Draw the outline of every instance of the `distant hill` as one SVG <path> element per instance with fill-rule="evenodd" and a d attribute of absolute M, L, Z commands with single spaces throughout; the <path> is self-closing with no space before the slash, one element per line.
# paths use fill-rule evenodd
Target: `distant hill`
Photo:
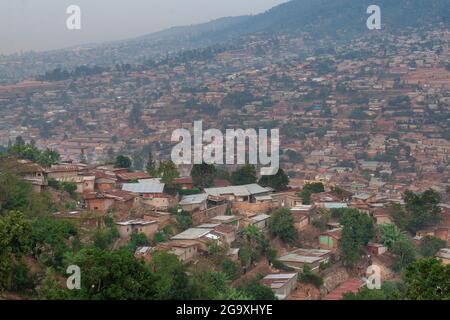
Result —
<path fill-rule="evenodd" d="M 369 5 L 376 4 L 381 7 L 382 25 L 381 35 L 385 31 L 400 32 L 409 27 L 420 27 L 427 28 L 431 25 L 443 24 L 448 28 L 450 24 L 450 15 L 449 0 L 294 0 L 280 5 L 260 14 L 235 17 L 228 17 L 197 25 L 176 27 L 128 40 L 82 46 L 82 50 L 58 50 L 41 53 L 32 53 L 16 59 L 12 57 L 13 65 L 19 63 L 23 68 L 8 69 L 6 65 L 1 63 L 10 61 L 8 57 L 3 59 L 0 56 L 0 73 L 8 74 L 13 81 L 31 75 L 38 75 L 61 66 L 72 69 L 83 64 L 102 66 L 124 63 L 141 63 L 147 59 L 185 50 L 202 48 L 224 43 L 236 45 L 246 37 L 257 33 L 269 37 L 279 34 L 290 36 L 299 34 L 306 31 L 310 33 L 313 39 L 326 39 L 346 40 L 367 33 L 366 21 L 369 16 L 366 12 Z M 35 58 L 42 59 L 43 63 L 35 64 Z"/>
<path fill-rule="evenodd" d="M 217 43 L 245 35 L 256 33 L 274 34 L 278 33 L 289 34 L 295 34 L 305 31 L 311 32 L 313 36 L 319 37 L 326 36 L 338 38 L 347 38 L 367 32 L 366 21 L 369 16 L 366 12 L 369 5 L 376 4 L 380 6 L 382 17 L 382 28 L 391 31 L 399 31 L 403 28 L 435 25 L 439 23 L 450 24 L 450 9 L 449 0 L 329 0 L 294 0 L 275 7 L 259 15 L 225 18 L 198 25 L 174 28 L 132 40 L 142 42 L 159 42 L 159 46 L 165 43 L 169 46 L 177 41 L 177 46 L 187 46 L 187 47 Z"/>

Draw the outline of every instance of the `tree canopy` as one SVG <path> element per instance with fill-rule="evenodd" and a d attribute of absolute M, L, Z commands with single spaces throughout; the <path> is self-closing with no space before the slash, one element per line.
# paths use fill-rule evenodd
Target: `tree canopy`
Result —
<path fill-rule="evenodd" d="M 267 176 L 262 176 L 259 181 L 258 183 L 263 186 L 272 188 L 273 189 L 278 192 L 286 190 L 288 187 L 289 182 L 289 178 L 281 168 L 280 168 L 276 174 L 275 175 Z"/>
<path fill-rule="evenodd" d="M 172 184 L 174 179 L 179 178 L 180 175 L 176 165 L 170 160 L 166 161 L 161 162 L 158 168 L 157 172 L 157 176 L 161 178 L 161 181 L 169 185 L 171 185 Z"/>
<path fill-rule="evenodd" d="M 299 195 L 303 200 L 303 204 L 307 205 L 310 204 L 310 199 L 312 194 L 324 192 L 325 190 L 324 186 L 323 184 L 319 182 L 320 183 L 314 183 L 306 184 L 303 188 Z"/>
<path fill-rule="evenodd" d="M 431 189 L 430 189 L 420 194 L 417 194 L 411 191 L 407 190 L 404 195 L 405 209 L 397 205 L 392 206 L 393 216 L 395 221 L 401 228 L 409 231 L 414 234 L 420 229 L 427 226 L 436 224 L 440 219 L 440 214 L 441 210 L 438 205 L 441 200 L 440 194 Z"/>
<path fill-rule="evenodd" d="M 211 187 L 216 176 L 216 169 L 214 165 L 209 165 L 205 163 L 201 163 L 203 164 L 194 164 L 192 169 L 191 172 L 191 176 L 193 180 L 194 186 L 195 186 L 202 189 L 209 187 Z"/>
<path fill-rule="evenodd" d="M 54 164 L 58 163 L 60 159 L 60 156 L 58 152 L 47 148 L 46 150 L 42 151 L 38 149 L 33 140 L 29 143 L 25 143 L 22 137 L 18 136 L 14 144 L 10 145 L 7 150 L 7 154 L 11 156 L 15 157 L 19 159 L 29 160 L 39 164 L 45 167 L 49 167 Z"/>
<path fill-rule="evenodd" d="M 406 298 L 412 300 L 450 300 L 450 265 L 445 265 L 439 260 L 432 258 L 427 259 L 423 259 L 409 265 L 406 269 L 404 279 L 407 289 L 406 294 Z"/>
<path fill-rule="evenodd" d="M 257 179 L 256 174 L 256 169 L 254 165 L 245 165 L 240 168 L 232 173 L 230 179 L 232 184 L 235 185 L 243 185 L 256 183 Z"/>
<path fill-rule="evenodd" d="M 347 209 L 343 215 L 340 222 L 343 226 L 342 236 L 339 244 L 341 253 L 341 257 L 344 264 L 345 265 L 350 267 L 355 266 L 362 256 L 366 251 L 366 247 L 370 240 L 372 240 L 375 235 L 375 228 L 372 219 L 366 214 L 356 209 Z"/>
<path fill-rule="evenodd" d="M 30 249 L 30 242 L 31 226 L 22 213 L 17 211 L 10 211 L 0 216 L 0 289 L 5 288 L 9 289 L 13 286 L 12 279 L 12 271 L 17 262 L 21 260 L 22 256 L 28 253 Z"/>
<path fill-rule="evenodd" d="M 114 166 L 116 168 L 124 168 L 128 169 L 131 168 L 132 162 L 130 158 L 126 156 L 122 155 L 119 155 L 118 157 L 117 155 Z"/>
<path fill-rule="evenodd" d="M 277 236 L 279 238 L 284 242 L 289 243 L 293 243 L 297 238 L 297 233 L 294 224 L 294 219 L 289 209 L 282 208 L 277 210 L 272 213 L 269 222 L 269 228 L 273 235 Z"/>

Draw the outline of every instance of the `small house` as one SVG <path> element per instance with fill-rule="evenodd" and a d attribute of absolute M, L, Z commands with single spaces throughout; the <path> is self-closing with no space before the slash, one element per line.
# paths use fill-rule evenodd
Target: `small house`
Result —
<path fill-rule="evenodd" d="M 341 238 L 343 228 L 338 228 L 331 230 L 321 234 L 319 238 L 319 245 L 321 249 L 334 250 L 332 251 L 337 250 L 339 242 Z"/>
<path fill-rule="evenodd" d="M 189 212 L 197 211 L 202 211 L 207 209 L 207 202 L 208 196 L 206 193 L 202 193 L 202 194 L 183 196 L 180 202 L 179 203 L 183 210 Z"/>
<path fill-rule="evenodd" d="M 275 295 L 279 300 L 285 300 L 293 291 L 297 289 L 297 285 L 298 273 L 282 273 L 280 274 L 270 274 L 265 277 L 261 280 L 261 284 L 271 288 Z"/>
<path fill-rule="evenodd" d="M 369 243 L 367 247 L 369 254 L 374 256 L 378 256 L 383 254 L 387 252 L 388 250 L 389 249 L 385 246 L 381 244 L 377 243 Z"/>
<path fill-rule="evenodd" d="M 154 238 L 154 236 L 158 230 L 158 225 L 156 221 L 136 220 L 131 220 L 127 221 L 121 222 L 116 222 L 116 225 L 121 238 L 126 238 L 130 237 L 134 233 L 140 233 L 145 234 L 148 239 L 150 240 Z"/>
<path fill-rule="evenodd" d="M 285 265 L 298 270 L 303 270 L 304 267 L 307 266 L 313 271 L 319 271 L 320 264 L 328 262 L 331 254 L 331 250 L 317 249 L 297 249 L 293 251 L 286 254 L 282 256 L 277 259 L 285 264 Z"/>

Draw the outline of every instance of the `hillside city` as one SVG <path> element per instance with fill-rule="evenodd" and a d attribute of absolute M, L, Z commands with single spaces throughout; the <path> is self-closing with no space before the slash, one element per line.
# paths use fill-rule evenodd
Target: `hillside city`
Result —
<path fill-rule="evenodd" d="M 0 299 L 263 300 L 444 300 L 450 299 L 450 33 L 447 24 L 432 27 L 404 29 L 398 32 L 375 32 L 355 37 L 348 41 L 315 38 L 307 31 L 295 34 L 252 33 L 235 41 L 179 51 L 126 63 L 102 65 L 97 50 L 66 49 L 69 57 L 92 55 L 91 64 L 73 67 L 55 66 L 46 54 L 0 57 L 1 82 L 0 87 Z M 183 127 L 193 132 L 194 121 L 202 120 L 204 129 L 280 129 L 280 168 L 274 176 L 261 176 L 258 165 L 175 164 L 171 159 L 172 132 Z M 81 269 L 81 288 L 69 288 L 67 268 L 74 265 Z M 379 276 L 380 286 L 373 288 L 374 275 Z M 53 66 L 44 72 L 42 64 Z M 31 66 L 20 70 L 21 63 Z"/>

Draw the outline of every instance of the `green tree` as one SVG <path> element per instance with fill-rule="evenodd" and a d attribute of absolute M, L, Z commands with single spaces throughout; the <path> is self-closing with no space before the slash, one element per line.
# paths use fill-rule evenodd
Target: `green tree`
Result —
<path fill-rule="evenodd" d="M 230 181 L 230 175 L 228 171 L 222 167 L 218 166 L 220 167 L 216 167 L 216 174 L 215 178 L 218 179 L 220 179 Z"/>
<path fill-rule="evenodd" d="M 405 239 L 405 236 L 399 228 L 392 224 L 384 224 L 380 225 L 381 236 L 381 240 L 380 241 L 383 245 L 387 246 L 390 251 L 396 242 L 400 240 Z"/>
<path fill-rule="evenodd" d="M 310 267 L 309 266 L 305 266 L 300 276 L 299 280 L 305 283 L 309 283 L 313 284 L 316 288 L 320 289 L 320 288 L 323 284 L 323 279 L 320 275 L 313 273 Z"/>
<path fill-rule="evenodd" d="M 350 300 L 354 301 L 359 300 L 367 300 L 371 301 L 378 300 L 386 300 L 386 297 L 382 289 L 368 289 L 367 287 L 363 287 L 363 288 L 358 291 L 360 292 L 355 293 L 351 292 L 345 293 L 343 297 L 343 300 Z"/>
<path fill-rule="evenodd" d="M 198 300 L 221 300 L 225 298 L 227 294 L 228 289 L 227 282 L 227 277 L 224 273 L 215 271 L 208 265 L 197 265 L 192 273 L 192 277 L 190 278 L 192 295 L 191 299 Z"/>
<path fill-rule="evenodd" d="M 236 301 L 240 301 L 251 300 L 251 297 L 248 296 L 243 292 L 235 288 L 231 287 L 230 287 L 226 293 L 223 298 L 225 300 Z"/>
<path fill-rule="evenodd" d="M 130 158 L 126 156 L 122 155 L 119 155 L 118 157 L 117 155 L 114 166 L 116 168 L 123 168 L 127 169 L 131 168 L 132 162 Z"/>
<path fill-rule="evenodd" d="M 381 289 L 369 289 L 365 286 L 358 291 L 360 292 L 354 293 L 348 293 L 344 294 L 344 300 L 397 300 L 404 299 L 404 294 L 403 283 L 399 282 L 384 281 L 382 284 Z"/>
<path fill-rule="evenodd" d="M 47 149 L 39 155 L 38 160 L 37 162 L 41 165 L 45 167 L 49 167 L 52 165 L 57 164 L 60 160 L 60 156 L 58 152 L 50 149 Z"/>
<path fill-rule="evenodd" d="M 47 268 L 45 272 L 45 276 L 40 282 L 36 289 L 38 298 L 44 300 L 64 300 L 69 299 L 68 291 L 62 287 L 60 282 L 58 280 L 58 276 L 56 272 L 51 268 Z"/>
<path fill-rule="evenodd" d="M 299 195 L 303 200 L 303 204 L 308 205 L 310 204 L 310 199 L 312 194 L 324 192 L 325 190 L 324 186 L 323 184 L 319 182 L 320 183 L 314 183 L 308 184 L 304 186 L 302 192 L 301 191 Z"/>
<path fill-rule="evenodd" d="M 131 300 L 152 299 L 155 293 L 154 289 L 154 276 L 147 265 L 142 261 L 135 259 L 134 254 L 127 250 L 109 251 L 96 248 L 84 248 L 78 252 L 75 256 L 69 258 L 68 263 L 79 266 L 82 271 L 81 289 L 70 291 L 70 298 L 86 300 Z"/>
<path fill-rule="evenodd" d="M 289 209 L 282 208 L 277 210 L 273 212 L 269 220 L 269 228 L 272 234 L 278 237 L 284 242 L 289 243 L 293 243 L 297 238 L 297 233 L 294 224 L 294 219 Z"/>
<path fill-rule="evenodd" d="M 392 206 L 391 208 L 395 222 L 403 229 L 405 229 L 415 234 L 416 231 L 428 225 L 436 224 L 440 219 L 440 208 L 438 205 L 441 200 L 440 194 L 431 189 L 429 189 L 421 194 L 417 194 L 411 191 L 407 190 L 404 195 L 405 206 L 403 209 L 401 206 L 397 205 Z"/>
<path fill-rule="evenodd" d="M 266 253 L 269 248 L 269 243 L 263 232 L 256 225 L 250 225 L 242 231 L 239 238 L 238 243 L 240 249 L 239 256 L 244 265 L 249 266 L 252 262 L 257 261 Z"/>
<path fill-rule="evenodd" d="M 162 251 L 164 252 L 158 252 L 153 255 L 150 267 L 154 275 L 154 298 L 158 300 L 182 300 L 193 299 L 191 282 L 186 272 L 186 268 L 175 255 Z"/>
<path fill-rule="evenodd" d="M 440 239 L 436 237 L 430 236 L 426 236 L 421 240 L 419 251 L 423 257 L 434 257 L 437 252 L 441 249 L 446 247 L 446 241 Z"/>
<path fill-rule="evenodd" d="M 155 235 L 153 240 L 153 244 L 156 245 L 159 243 L 161 243 L 167 241 L 167 237 L 165 233 L 161 231 L 158 231 Z"/>
<path fill-rule="evenodd" d="M 0 173 L 0 210 L 24 210 L 28 208 L 29 204 L 29 200 L 32 192 L 32 188 L 31 184 L 21 180 L 15 175 L 8 172 Z"/>
<path fill-rule="evenodd" d="M 22 168 L 14 161 L 0 159 L 0 211 L 17 210 L 23 212 L 29 217 L 44 216 L 49 213 L 52 207 L 52 202 L 48 192 L 37 193 L 33 191 L 31 183 L 23 180 L 13 173 L 14 172 L 22 170 Z"/>
<path fill-rule="evenodd" d="M 77 185 L 75 183 L 71 182 L 62 182 L 62 186 L 64 190 L 72 196 L 74 196 L 76 192 L 77 188 Z"/>
<path fill-rule="evenodd" d="M 166 183 L 164 184 L 172 185 L 174 179 L 179 178 L 180 175 L 176 166 L 171 160 L 167 160 L 169 161 L 164 161 L 160 163 L 160 165 L 158 169 L 158 177 L 160 177 L 162 182 Z"/>
<path fill-rule="evenodd" d="M 227 258 L 223 260 L 221 267 L 222 267 L 222 271 L 226 274 L 228 279 L 231 280 L 235 280 L 238 275 L 238 267 L 236 263 L 232 260 L 229 258 Z"/>
<path fill-rule="evenodd" d="M 138 247 L 147 246 L 148 244 L 148 240 L 145 234 L 141 233 L 133 233 L 131 236 L 131 238 L 129 244 L 128 243 L 127 247 L 130 251 L 134 253 Z"/>
<path fill-rule="evenodd" d="M 39 150 L 36 146 L 34 140 L 27 144 L 20 136 L 17 137 L 14 145 L 10 145 L 7 151 L 8 154 L 15 157 L 32 161 L 44 166 L 48 167 L 59 162 L 60 160 L 60 156 L 58 152 L 50 149 L 47 149 L 44 151 Z"/>
<path fill-rule="evenodd" d="M 17 211 L 10 211 L 0 216 L 0 288 L 12 289 L 13 285 L 13 269 L 25 254 L 29 253 L 30 247 L 30 242 L 31 226 L 22 213 Z"/>
<path fill-rule="evenodd" d="M 276 300 L 275 294 L 273 292 L 270 288 L 263 285 L 259 283 L 258 279 L 254 279 L 249 281 L 240 287 L 240 290 L 246 295 L 250 297 L 254 300 Z"/>
<path fill-rule="evenodd" d="M 224 245 L 216 241 L 212 241 L 207 244 L 207 249 L 208 257 L 213 261 L 215 265 L 221 265 L 223 261 L 227 258 L 228 250 L 229 252 L 229 247 L 228 245 Z"/>
<path fill-rule="evenodd" d="M 191 176 L 193 180 L 194 185 L 199 188 L 203 189 L 212 186 L 216 175 L 216 169 L 214 165 L 209 165 L 205 163 L 201 163 L 203 164 L 194 164 L 192 169 L 191 172 Z"/>
<path fill-rule="evenodd" d="M 99 249 L 106 250 L 110 248 L 118 237 L 119 237 L 119 233 L 115 225 L 112 226 L 95 230 L 93 236 L 93 243 L 95 247 Z"/>
<path fill-rule="evenodd" d="M 263 186 L 272 188 L 273 189 L 278 192 L 286 190 L 288 187 L 289 182 L 289 178 L 281 168 L 280 168 L 276 174 L 275 175 L 267 176 L 262 176 L 259 181 L 258 183 Z"/>
<path fill-rule="evenodd" d="M 36 219 L 31 222 L 31 245 L 33 256 L 45 265 L 54 267 L 55 268 L 61 268 L 65 254 L 72 251 L 70 244 L 70 238 L 78 236 L 78 231 L 75 226 L 71 222 L 63 220 L 58 220 L 47 218 Z"/>
<path fill-rule="evenodd" d="M 176 220 L 181 231 L 184 231 L 192 227 L 193 225 L 192 215 L 188 212 L 184 211 L 181 211 L 176 213 Z"/>
<path fill-rule="evenodd" d="M 153 158 L 152 150 L 150 146 L 148 153 L 148 160 L 146 166 L 146 170 L 149 175 L 153 177 L 155 177 L 157 174 L 157 169 L 155 160 Z"/>
<path fill-rule="evenodd" d="M 244 185 L 256 183 L 257 179 L 256 174 L 256 169 L 254 165 L 244 165 L 244 166 L 237 170 L 232 173 L 230 179 L 232 184 L 235 185 Z"/>
<path fill-rule="evenodd" d="M 344 265 L 352 267 L 359 261 L 361 257 L 366 251 L 366 247 L 368 243 L 375 235 L 375 228 L 372 219 L 366 214 L 356 209 L 347 209 L 340 222 L 343 226 L 342 236 L 339 245 L 341 253 L 341 257 Z"/>
<path fill-rule="evenodd" d="M 406 298 L 410 300 L 450 300 L 450 265 L 443 265 L 441 261 L 431 258 L 419 260 L 409 265 L 406 269 L 404 280 L 406 287 Z"/>
<path fill-rule="evenodd" d="M 405 238 L 395 242 L 391 250 L 391 251 L 396 257 L 393 267 L 392 267 L 394 271 L 401 271 L 405 267 L 416 260 L 417 253 L 414 244 L 409 240 Z"/>

